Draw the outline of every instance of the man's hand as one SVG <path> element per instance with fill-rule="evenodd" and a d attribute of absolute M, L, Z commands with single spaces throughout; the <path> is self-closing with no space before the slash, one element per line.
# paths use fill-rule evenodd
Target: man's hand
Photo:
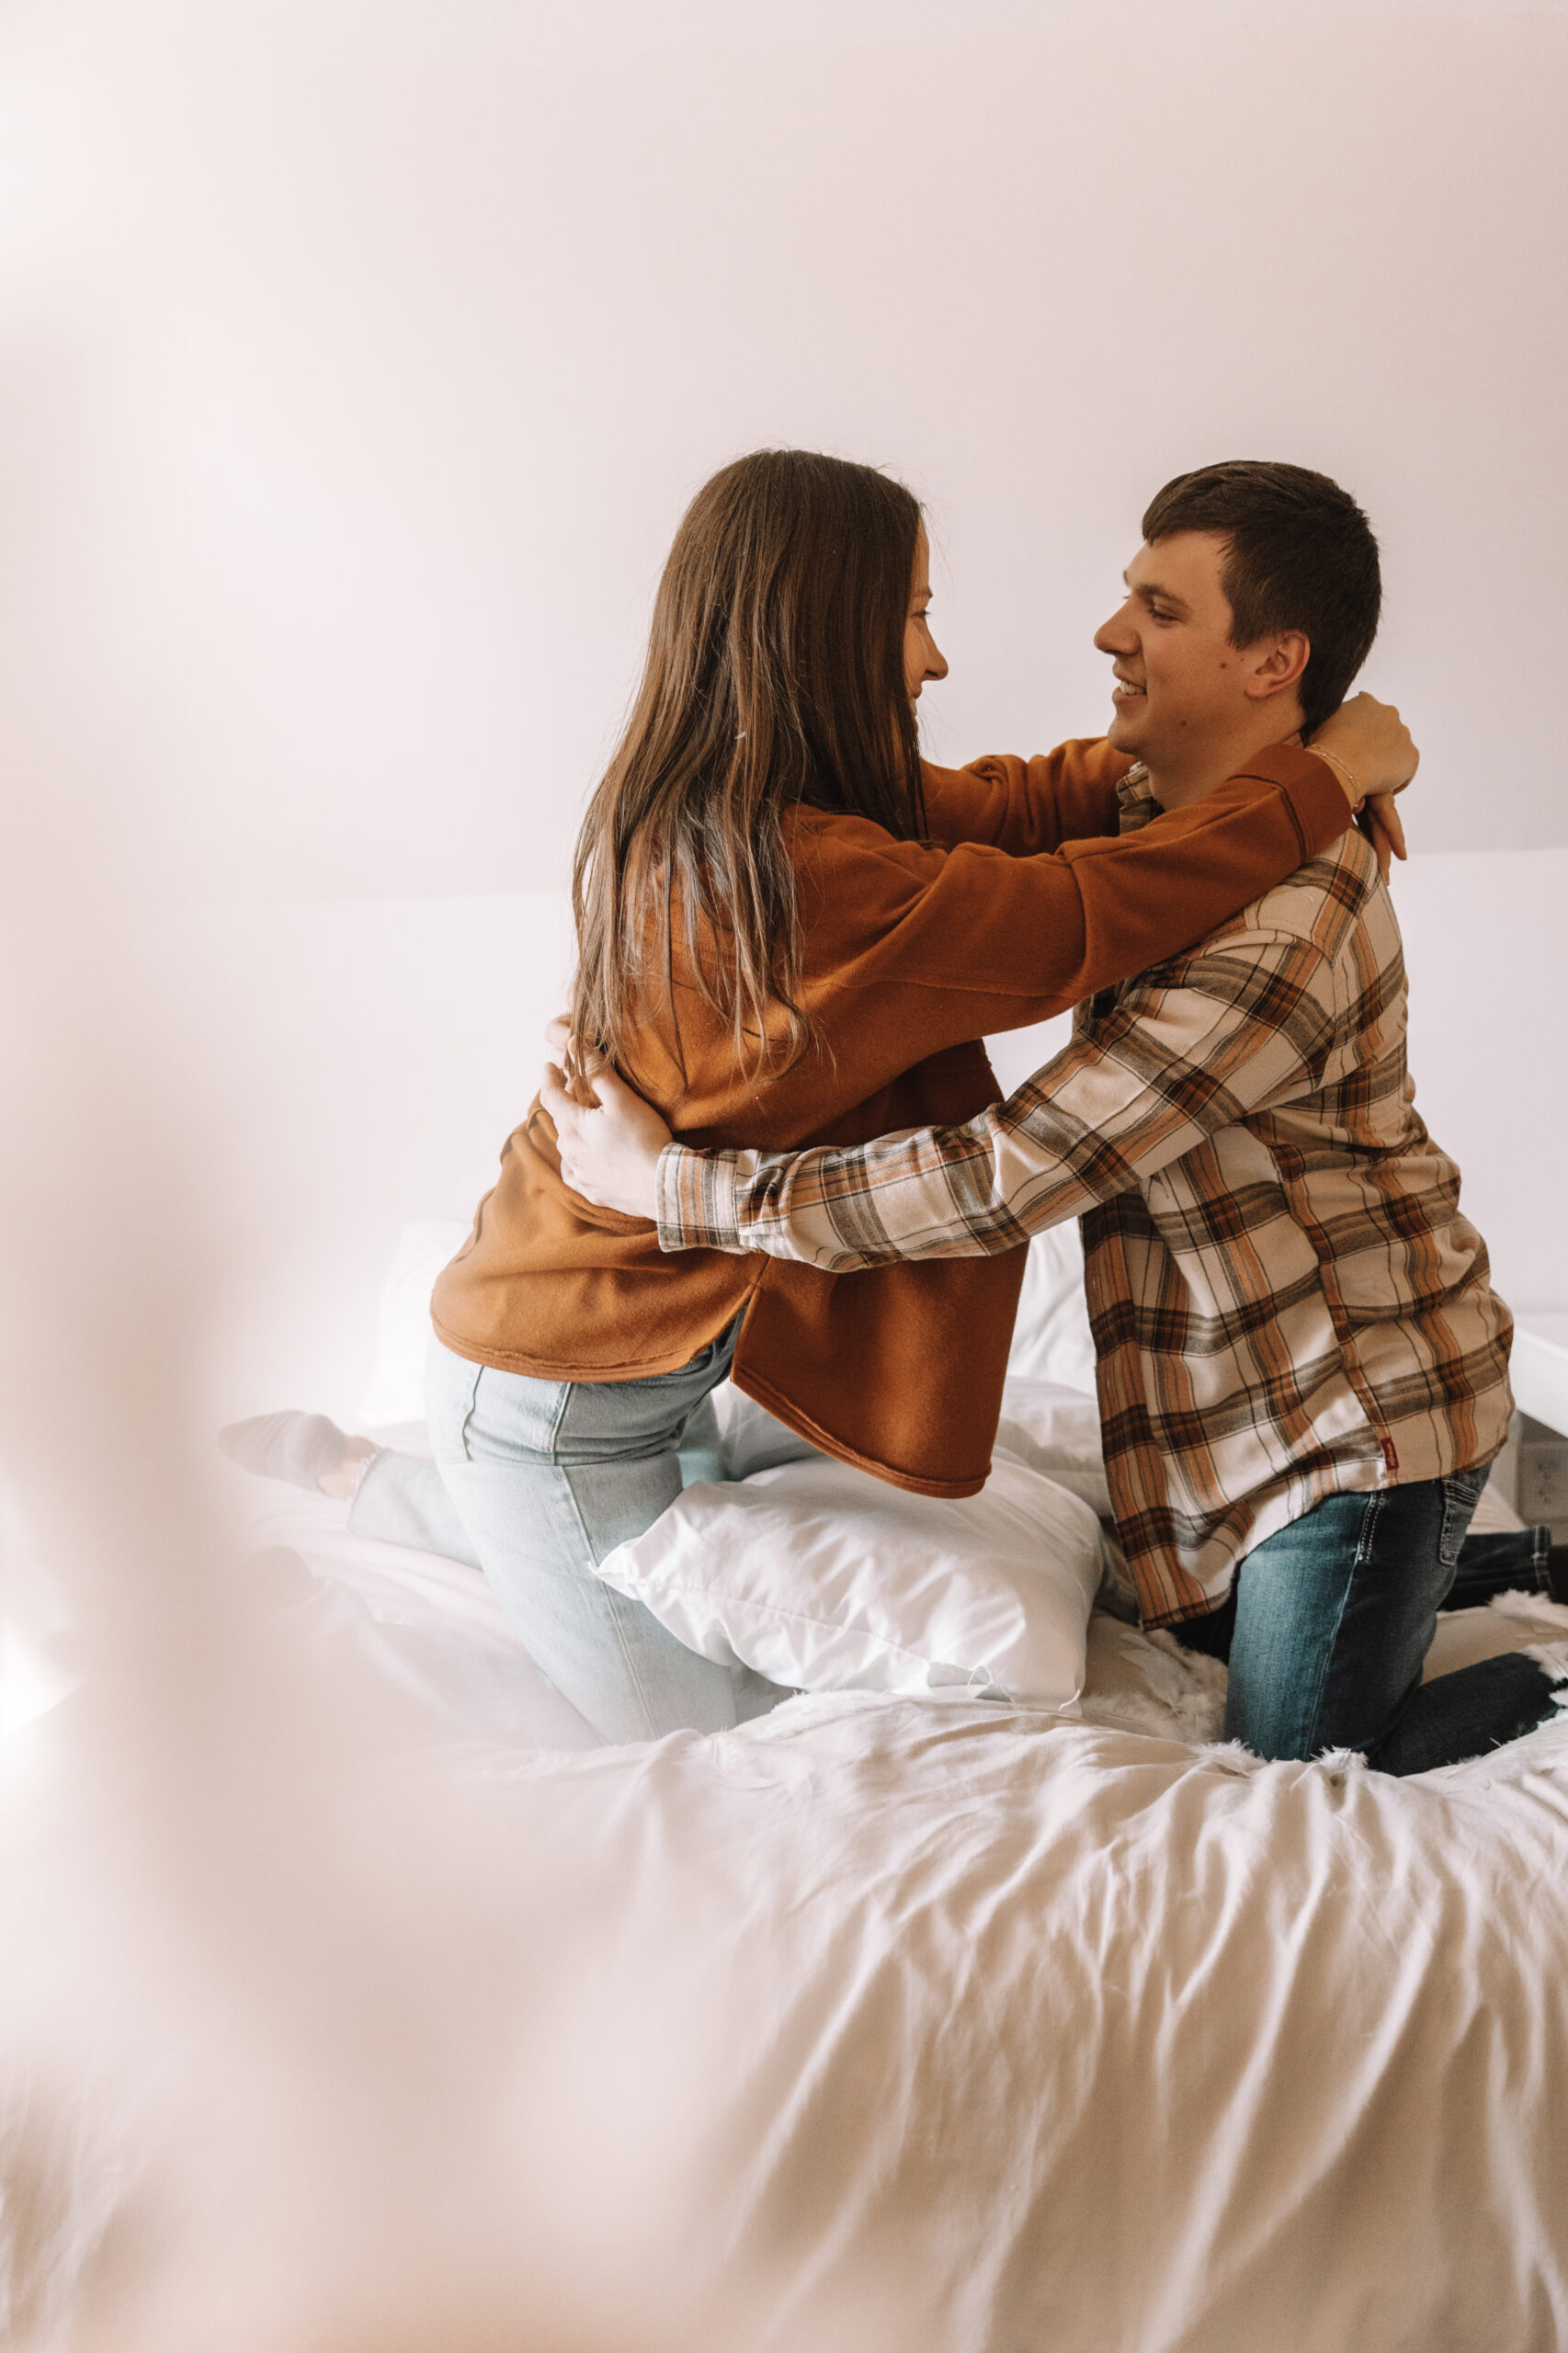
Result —
<path fill-rule="evenodd" d="M 540 1101 L 556 1128 L 562 1180 L 590 1203 L 652 1221 L 657 1216 L 657 1160 L 673 1137 L 661 1114 L 622 1082 L 602 1057 L 574 1052 L 564 1024 L 557 1020 L 548 1033 L 551 1049 L 563 1054 L 573 1076 L 552 1061 L 546 1063 Z"/>

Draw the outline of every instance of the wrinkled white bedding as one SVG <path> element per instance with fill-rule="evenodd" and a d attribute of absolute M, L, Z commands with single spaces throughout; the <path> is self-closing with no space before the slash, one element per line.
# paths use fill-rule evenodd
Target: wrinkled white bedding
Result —
<path fill-rule="evenodd" d="M 803 1697 L 723 1736 L 606 1749 L 534 1670 L 473 1572 L 353 1538 L 338 1507 L 290 1497 L 257 1530 L 317 1573 L 282 1606 L 292 1643 L 344 1696 L 395 1698 L 386 1781 L 483 1840 L 483 1962 L 451 1989 L 482 2034 L 497 2125 L 486 2188 L 562 2255 L 570 2299 L 619 2270 L 638 2283 L 643 2336 L 603 2342 L 859 2353 L 1551 2353 L 1568 2336 L 1568 1718 L 1477 1764 L 1401 1783 L 1342 1761 L 1263 1767 L 1215 1745 L 1223 1670 L 1096 1614 L 1081 1722 L 964 1700 Z M 67 2169 L 18 2208 L 0 2123 L 0 2246 L 15 2309 L 70 2317 L 76 2272 L 139 2162 L 123 2114 L 46 2116 L 9 2052 L 7 2082 L 33 2121 L 10 2145 Z M 1448 1658 L 1563 1631 L 1564 1612 L 1455 1620 Z M 29 2353 L 66 2338 L 14 2331 Z"/>
<path fill-rule="evenodd" d="M 571 1822 L 602 1886 L 638 1891 L 630 1936 L 652 1954 L 699 1906 L 714 2112 L 702 2127 L 724 2184 L 710 2226 L 720 2245 L 782 2248 L 800 2309 L 779 2342 L 812 2344 L 812 2323 L 876 2279 L 890 2342 L 938 2353 L 1256 2353 L 1278 2346 L 1298 2353 L 1541 2353 L 1568 2336 L 1568 1724 L 1486 1765 L 1419 1784 L 1324 1765 L 1251 1768 L 1230 1754 L 953 1705 L 812 1699 L 710 1743 L 675 1738 L 651 1752 L 535 1765 L 531 1802 Z"/>
<path fill-rule="evenodd" d="M 960 1701 L 801 1699 L 729 1734 L 576 1756 L 471 1746 L 425 1754 L 426 1791 L 483 1819 L 492 1853 L 515 1858 L 518 1881 L 487 1927 L 483 1984 L 516 1970 L 515 2017 L 493 2023 L 494 2100 L 515 2103 L 518 2202 L 539 2222 L 538 2140 L 579 2178 L 604 2263 L 642 2259 L 630 2215 L 643 2184 L 688 2330 L 728 2309 L 722 2334 L 687 2343 L 963 2353 L 1546 2353 L 1568 2337 L 1568 1722 L 1478 1765 L 1405 1783 L 1335 1764 L 1252 1766 L 1233 1754 Z M 540 2020 L 555 2102 L 518 2055 Z"/>

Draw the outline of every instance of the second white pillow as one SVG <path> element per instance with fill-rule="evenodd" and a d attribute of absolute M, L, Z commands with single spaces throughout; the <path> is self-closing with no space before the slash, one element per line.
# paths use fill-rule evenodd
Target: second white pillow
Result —
<path fill-rule="evenodd" d="M 1087 1621 L 1105 1563 L 1100 1528 L 1090 1506 L 1025 1465 L 998 1459 L 981 1495 L 959 1501 L 907 1494 L 837 1461 L 817 1458 L 760 1472 L 736 1483 L 690 1486 L 643 1536 L 610 1553 L 597 1570 L 607 1583 L 641 1600 L 687 1646 L 725 1665 L 744 1664 L 777 1683 L 810 1690 L 866 1689 L 898 1693 L 958 1692 L 1060 1709 L 1073 1707 L 1084 1683 Z"/>

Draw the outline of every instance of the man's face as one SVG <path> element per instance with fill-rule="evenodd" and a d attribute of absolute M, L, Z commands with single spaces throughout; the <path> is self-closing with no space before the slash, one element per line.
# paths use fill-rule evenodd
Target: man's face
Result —
<path fill-rule="evenodd" d="M 1140 549 L 1124 576 L 1128 592 L 1122 607 L 1095 633 L 1094 644 L 1113 658 L 1113 720 L 1108 734 L 1113 745 L 1158 767 L 1162 760 L 1191 760 L 1210 740 L 1220 745 L 1267 699 L 1259 690 L 1257 649 L 1238 649 L 1229 642 L 1233 616 L 1220 580 L 1227 540 L 1219 532 L 1176 531 Z"/>

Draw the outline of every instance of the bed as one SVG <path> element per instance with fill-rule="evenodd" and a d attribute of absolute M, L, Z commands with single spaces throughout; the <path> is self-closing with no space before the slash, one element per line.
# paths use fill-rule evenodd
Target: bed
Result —
<path fill-rule="evenodd" d="M 266 1631 L 269 1703 L 246 1722 L 251 1770 L 200 1871 L 148 1924 L 125 1884 L 81 1886 L 8 1954 L 0 2249 L 12 2346 L 712 2346 L 937 2353 L 1544 2353 L 1568 2340 L 1568 1718 L 1475 1763 L 1401 1783 L 1345 1756 L 1267 1767 L 1219 1741 L 1223 1669 L 1105 1608 L 1091 1620 L 1085 1690 L 1066 1711 L 841 1691 L 797 1696 L 723 1735 L 607 1748 L 538 1673 L 472 1569 L 356 1537 L 343 1506 L 263 1486 L 233 1576 Z M 97 1733 L 90 1683 L 7 1744 L 7 1870 L 38 1918 L 40 1859 L 83 1834 L 79 1761 Z M 1069 1259 L 1035 1264 L 1014 1361 L 1020 1380 L 1083 1370 Z M 1446 1620 L 1430 1666 L 1568 1634 L 1568 1611 L 1517 1599 Z M 383 1407 L 401 1395 L 386 1345 L 377 1366 Z"/>

